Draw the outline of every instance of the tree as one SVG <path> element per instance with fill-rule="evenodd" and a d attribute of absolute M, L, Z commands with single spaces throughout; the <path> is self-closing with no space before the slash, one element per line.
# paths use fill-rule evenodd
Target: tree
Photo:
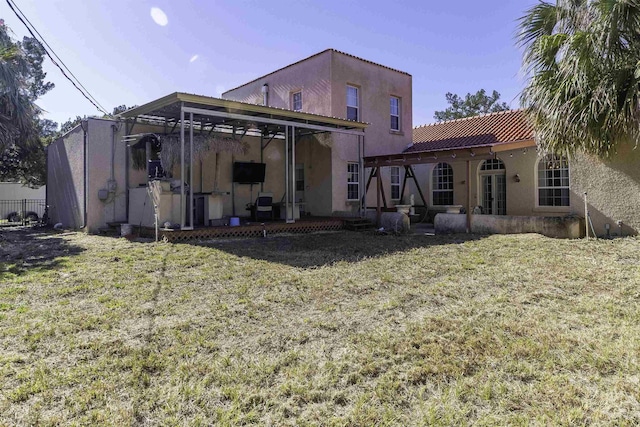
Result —
<path fill-rule="evenodd" d="M 534 127 L 539 145 L 548 152 L 563 153 L 581 151 L 607 157 L 614 154 L 620 143 L 638 143 L 640 118 L 640 3 L 636 0 L 559 0 L 554 4 L 543 1 L 526 11 L 519 24 L 518 44 L 524 49 L 523 69 L 527 78 L 527 84 L 521 95 L 521 102 Z"/>
<path fill-rule="evenodd" d="M 36 39 L 25 37 L 21 43 L 12 40 L 4 21 L 0 20 L 0 180 L 18 180 L 31 185 L 42 185 L 46 176 L 43 143 L 40 137 L 40 132 L 50 130 L 50 121 L 41 122 L 40 117 L 41 111 L 35 103 L 36 99 L 53 88 L 53 83 L 45 82 L 46 74 L 41 67 L 45 52 L 42 46 Z"/>
<path fill-rule="evenodd" d="M 467 93 L 464 99 L 455 94 L 449 93 L 445 94 L 447 102 L 451 105 L 445 111 L 436 111 L 434 117 L 438 122 L 474 116 L 476 115 L 509 110 L 508 104 L 504 102 L 497 102 L 500 98 L 500 94 L 494 90 L 491 95 L 487 95 L 485 90 L 481 89 L 475 94 Z"/>

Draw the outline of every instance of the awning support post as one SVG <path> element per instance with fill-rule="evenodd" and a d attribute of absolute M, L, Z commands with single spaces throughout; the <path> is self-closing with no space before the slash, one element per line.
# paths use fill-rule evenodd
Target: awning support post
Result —
<path fill-rule="evenodd" d="M 181 103 L 180 116 L 180 136 L 181 158 L 181 179 L 180 202 L 180 224 L 182 230 L 185 226 L 185 209 L 186 205 L 185 194 L 185 139 L 184 119 L 185 115 L 184 108 L 184 103 Z"/>

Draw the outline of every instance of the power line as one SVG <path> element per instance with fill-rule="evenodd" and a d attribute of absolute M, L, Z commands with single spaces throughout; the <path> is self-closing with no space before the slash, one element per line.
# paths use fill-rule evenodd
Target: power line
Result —
<path fill-rule="evenodd" d="M 70 81 L 75 88 L 90 102 L 100 111 L 105 115 L 109 114 L 82 84 L 79 80 L 53 50 L 50 46 L 25 15 L 14 2 L 10 0 L 6 0 L 7 3 L 16 16 L 25 26 L 31 35 L 36 41 L 41 42 L 43 49 L 52 62 L 62 73 L 65 78 Z M 64 70 L 52 56 L 51 53 L 55 56 L 64 67 Z M 70 75 L 76 80 L 71 79 L 65 70 L 66 69 Z M 37 33 L 40 39 L 37 38 L 33 31 Z M 19 15 L 16 10 L 17 8 L 20 13 Z M 29 25 L 34 29 L 32 30 Z"/>
<path fill-rule="evenodd" d="M 75 80 L 81 88 L 85 91 L 87 95 L 91 97 L 93 101 L 100 106 L 103 111 L 104 109 L 101 105 L 96 98 L 92 96 L 86 88 L 79 80 L 71 71 L 62 60 L 55 52 L 51 46 L 47 43 L 43 36 L 39 33 L 37 29 L 31 22 L 21 9 L 17 5 L 14 0 L 11 0 L 11 2 L 15 8 L 19 11 L 22 16 L 28 23 L 35 32 L 40 38 L 41 41 L 58 60 L 62 65 Z"/>

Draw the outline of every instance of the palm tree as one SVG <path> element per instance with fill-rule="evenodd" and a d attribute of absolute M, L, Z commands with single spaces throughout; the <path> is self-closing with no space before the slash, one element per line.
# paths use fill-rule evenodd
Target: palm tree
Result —
<path fill-rule="evenodd" d="M 19 45 L 11 40 L 4 23 L 0 27 L 0 154 L 14 144 L 21 145 L 29 145 L 37 135 L 37 128 L 34 121 L 38 111 L 29 93 L 30 85 L 29 79 L 30 75 L 29 64 Z"/>
<path fill-rule="evenodd" d="M 606 157 L 614 154 L 619 143 L 639 144 L 640 129 L 640 0 L 557 0 L 554 4 L 543 1 L 528 10 L 519 22 L 518 45 L 524 48 L 523 67 L 527 84 L 521 95 L 521 101 L 534 126 L 539 144 L 545 151 L 560 153 L 582 151 Z"/>

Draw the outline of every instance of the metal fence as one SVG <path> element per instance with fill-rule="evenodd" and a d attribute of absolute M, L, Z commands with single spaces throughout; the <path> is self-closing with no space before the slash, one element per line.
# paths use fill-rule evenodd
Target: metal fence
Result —
<path fill-rule="evenodd" d="M 23 199 L 21 200 L 0 200 L 0 225 L 23 225 L 40 221 L 45 211 L 45 206 L 46 204 L 44 199 Z"/>

